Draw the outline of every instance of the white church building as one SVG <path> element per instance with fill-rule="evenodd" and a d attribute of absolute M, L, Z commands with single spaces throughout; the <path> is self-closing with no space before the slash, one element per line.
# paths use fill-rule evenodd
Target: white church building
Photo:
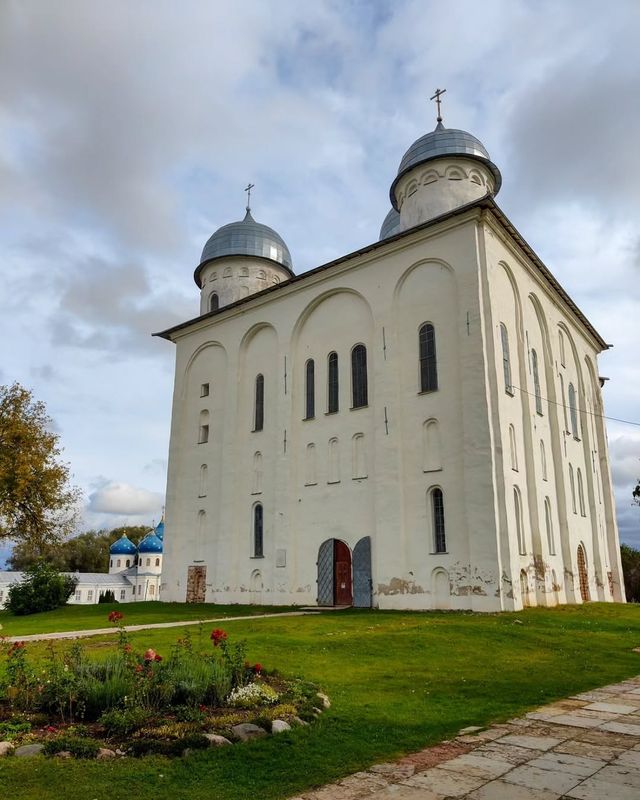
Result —
<path fill-rule="evenodd" d="M 177 345 L 166 508 L 167 533 L 161 591 L 164 600 L 195 602 L 344 605 L 393 609 L 466 609 L 496 611 L 597 600 L 625 601 L 597 357 L 608 345 L 496 204 L 502 175 L 479 139 L 464 131 L 445 128 L 439 116 L 436 129 L 415 141 L 404 155 L 390 190 L 391 206 L 378 241 L 298 276 L 281 235 L 254 220 L 248 207 L 245 219 L 219 228 L 205 245 L 194 279 L 200 291 L 200 315 L 159 334 Z"/>

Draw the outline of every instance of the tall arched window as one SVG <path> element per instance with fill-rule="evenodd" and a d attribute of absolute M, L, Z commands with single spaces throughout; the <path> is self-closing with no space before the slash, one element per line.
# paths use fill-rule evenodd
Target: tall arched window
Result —
<path fill-rule="evenodd" d="M 572 506 L 572 510 L 574 514 L 577 513 L 576 504 L 576 495 L 575 488 L 574 473 L 573 468 L 571 464 L 569 464 L 569 470 L 570 486 Z"/>
<path fill-rule="evenodd" d="M 207 482 L 208 468 L 206 464 L 202 464 L 200 468 L 199 494 L 199 497 L 205 497 L 207 493 Z"/>
<path fill-rule="evenodd" d="M 562 374 L 559 374 L 560 388 L 560 395 L 562 399 L 562 404 L 564 424 L 564 429 L 567 433 L 569 431 L 567 411 L 567 408 L 565 400 L 565 386 L 563 376 Z"/>
<path fill-rule="evenodd" d="M 210 295 L 209 301 L 209 311 L 217 311 L 219 308 L 219 295 L 215 292 Z"/>
<path fill-rule="evenodd" d="M 509 429 L 509 437 L 510 451 L 511 467 L 513 471 L 518 471 L 518 466 L 517 449 L 515 431 L 514 425 L 510 424 Z"/>
<path fill-rule="evenodd" d="M 559 334 L 559 339 L 560 361 L 561 365 L 565 367 L 565 350 L 564 337 L 562 332 L 560 329 Z"/>
<path fill-rule="evenodd" d="M 365 449 L 365 438 L 363 433 L 356 433 L 352 439 L 352 476 L 354 479 L 367 478 L 366 454 Z"/>
<path fill-rule="evenodd" d="M 526 555 L 526 546 L 524 532 L 522 510 L 522 505 L 520 493 L 517 487 L 514 487 L 514 507 L 516 523 L 516 529 L 519 552 L 522 555 Z"/>
<path fill-rule="evenodd" d="M 431 492 L 431 499 L 433 526 L 434 542 L 434 549 L 436 553 L 446 553 L 446 542 L 444 508 L 443 495 L 442 490 L 438 488 L 434 488 Z"/>
<path fill-rule="evenodd" d="M 570 383 L 568 389 L 568 394 L 572 434 L 574 439 L 579 440 L 578 423 L 576 400 L 576 394 L 575 389 L 572 383 Z"/>
<path fill-rule="evenodd" d="M 254 423 L 254 431 L 259 431 L 263 430 L 264 422 L 264 376 L 260 374 L 256 376 L 255 387 L 255 400 Z"/>
<path fill-rule="evenodd" d="M 201 410 L 199 418 L 199 432 L 198 443 L 207 443 L 209 439 L 209 410 Z"/>
<path fill-rule="evenodd" d="M 330 440 L 328 445 L 329 467 L 328 483 L 336 483 L 340 482 L 340 467 L 339 440 L 335 437 Z"/>
<path fill-rule="evenodd" d="M 437 371 L 436 347 L 434 326 L 430 323 L 424 323 L 419 330 L 419 352 L 420 374 L 420 386 L 422 392 L 438 390 Z"/>
<path fill-rule="evenodd" d="M 439 424 L 436 419 L 429 419 L 423 423 L 423 472 L 437 471 L 442 469 L 442 461 L 441 442 Z"/>
<path fill-rule="evenodd" d="M 310 443 L 306 445 L 305 462 L 305 485 L 310 486 L 317 484 L 317 474 L 316 451 L 316 447 L 314 443 Z"/>
<path fill-rule="evenodd" d="M 359 344 L 353 347 L 351 355 L 352 365 L 352 408 L 365 407 L 368 403 L 367 359 L 366 346 Z"/>
<path fill-rule="evenodd" d="M 262 477 L 263 473 L 262 462 L 262 452 L 256 451 L 253 458 L 253 475 L 252 494 L 258 494 L 262 492 Z"/>
<path fill-rule="evenodd" d="M 543 440 L 540 440 L 540 450 L 541 466 L 542 478 L 545 482 L 548 479 L 547 466 L 545 445 Z"/>
<path fill-rule="evenodd" d="M 531 350 L 532 367 L 534 386 L 535 399 L 536 411 L 539 415 L 543 415 L 542 402 L 538 365 L 538 357 L 535 349 Z"/>
<path fill-rule="evenodd" d="M 254 506 L 253 521 L 253 556 L 257 558 L 262 558 L 264 554 L 263 543 L 263 506 L 259 503 Z"/>
<path fill-rule="evenodd" d="M 305 419 L 310 419 L 314 417 L 315 413 L 315 384 L 314 363 L 314 359 L 310 359 L 306 362 L 305 369 Z"/>
<path fill-rule="evenodd" d="M 511 372 L 509 346 L 508 335 L 507 329 L 504 323 L 500 323 L 500 327 L 502 348 L 503 367 L 505 390 L 508 394 L 513 395 L 514 392 L 511 380 Z"/>
<path fill-rule="evenodd" d="M 553 531 L 553 525 L 551 507 L 550 501 L 548 497 L 546 497 L 544 502 L 545 510 L 545 522 L 549 553 L 551 555 L 555 555 L 555 545 Z"/>
<path fill-rule="evenodd" d="M 338 365 L 338 354 L 332 351 L 328 356 L 328 398 L 327 409 L 328 413 L 334 413 L 339 411 L 339 388 Z"/>
<path fill-rule="evenodd" d="M 580 511 L 581 516 L 586 516 L 586 510 L 584 496 L 584 491 L 582 474 L 580 468 L 577 468 L 578 499 Z"/>

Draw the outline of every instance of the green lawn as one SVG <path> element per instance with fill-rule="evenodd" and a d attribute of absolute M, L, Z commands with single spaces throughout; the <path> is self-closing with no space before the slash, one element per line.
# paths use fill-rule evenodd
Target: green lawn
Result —
<path fill-rule="evenodd" d="M 313 726 L 246 745 L 208 751 L 172 761 L 156 758 L 110 762 L 0 759 L 0 796 L 22 799 L 56 800 L 63 796 L 101 800 L 123 800 L 135 795 L 138 800 L 235 800 L 285 798 L 383 760 L 393 758 L 455 734 L 461 727 L 503 720 L 555 699 L 640 673 L 640 655 L 631 651 L 640 645 L 640 612 L 637 607 L 596 604 L 550 610 L 532 609 L 515 614 L 483 615 L 456 613 L 337 612 L 316 616 L 226 622 L 230 638 L 247 639 L 250 658 L 290 674 L 303 675 L 321 685 L 331 697 L 332 707 Z M 131 637 L 136 647 L 152 647 L 164 655 L 182 629 L 142 631 Z M 108 637 L 95 637 L 87 645 L 103 653 Z"/>
<path fill-rule="evenodd" d="M 296 609 L 282 606 L 257 606 L 144 602 L 123 604 L 68 605 L 56 610 L 28 616 L 17 617 L 7 611 L 0 611 L 0 636 L 18 636 L 41 633 L 86 630 L 109 627 L 108 615 L 111 610 L 118 610 L 125 615 L 125 624 L 129 625 L 220 618 L 287 611 Z"/>

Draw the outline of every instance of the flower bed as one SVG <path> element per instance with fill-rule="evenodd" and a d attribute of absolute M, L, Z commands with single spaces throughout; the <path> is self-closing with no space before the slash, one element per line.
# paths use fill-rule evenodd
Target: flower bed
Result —
<path fill-rule="evenodd" d="M 79 641 L 61 654 L 49 643 L 44 663 L 33 664 L 23 642 L 1 645 L 6 657 L 6 668 L 0 687 L 0 753 L 41 751 L 49 755 L 75 756 L 81 758 L 149 754 L 180 755 L 189 750 L 230 743 L 288 729 L 294 724 L 308 724 L 329 702 L 311 683 L 288 679 L 247 660 L 245 642 L 232 643 L 224 629 L 214 629 L 210 635 L 210 647 L 195 646 L 189 631 L 164 655 L 150 648 L 143 652 L 135 651 L 123 626 L 123 614 L 114 610 L 108 618 L 118 629 L 118 649 L 100 660 L 90 659 Z"/>

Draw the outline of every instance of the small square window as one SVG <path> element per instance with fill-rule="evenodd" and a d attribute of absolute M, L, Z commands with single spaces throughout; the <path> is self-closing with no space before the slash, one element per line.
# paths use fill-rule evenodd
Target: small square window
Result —
<path fill-rule="evenodd" d="M 210 390 L 210 384 L 208 383 L 202 383 L 201 386 L 200 396 L 205 397 L 209 396 Z"/>

